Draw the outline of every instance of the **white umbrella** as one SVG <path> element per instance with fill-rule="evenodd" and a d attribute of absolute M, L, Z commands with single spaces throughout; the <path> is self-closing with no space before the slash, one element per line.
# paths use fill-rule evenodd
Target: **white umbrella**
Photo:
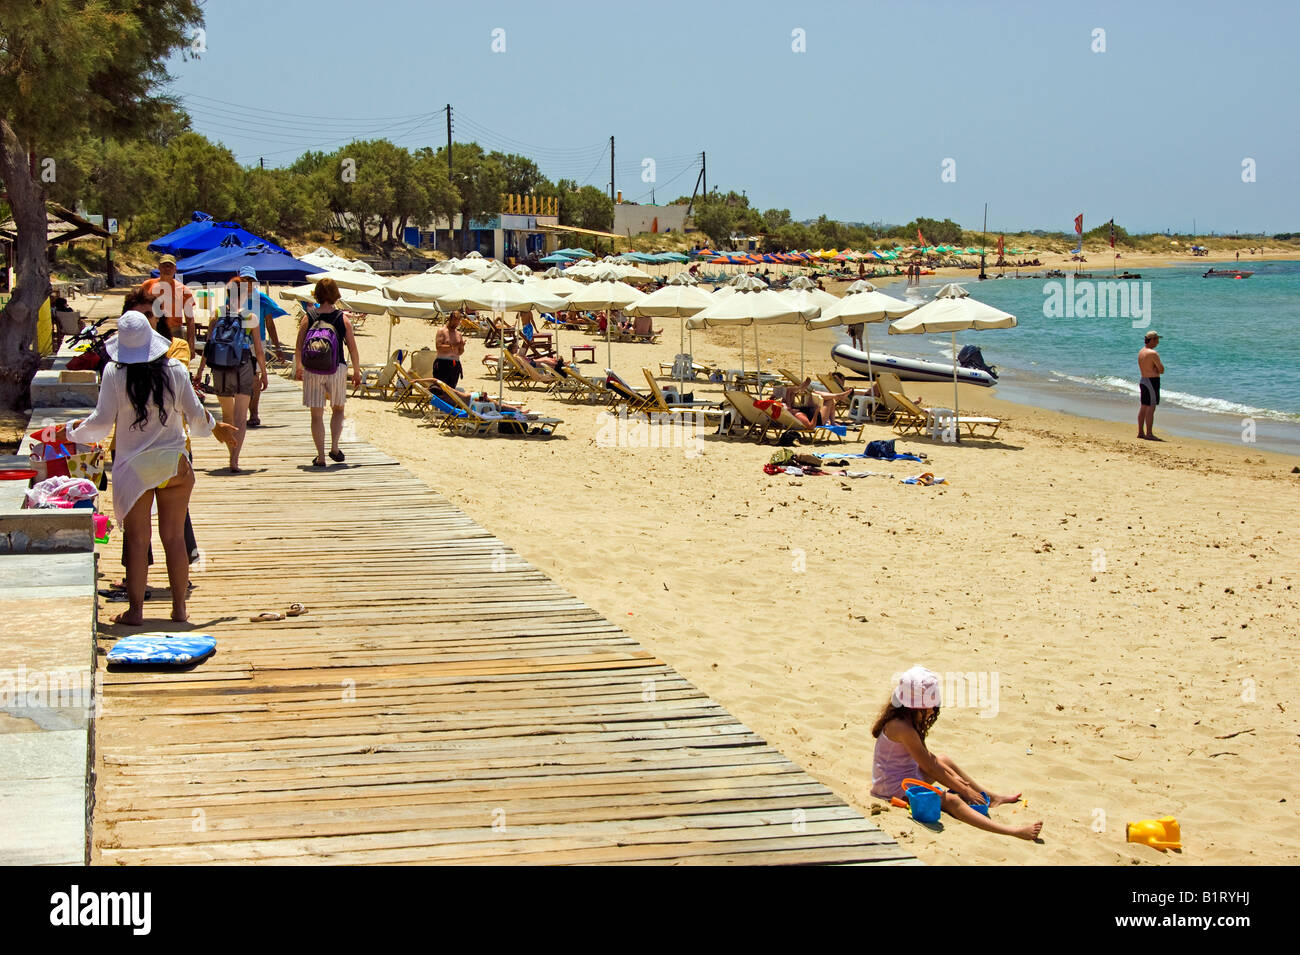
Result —
<path fill-rule="evenodd" d="M 314 301 L 314 285 L 310 283 L 284 290 L 279 293 L 282 298 L 302 302 L 310 302 Z"/>
<path fill-rule="evenodd" d="M 565 301 L 559 297 L 524 283 L 500 280 L 487 282 L 474 281 L 452 290 L 437 299 L 439 306 L 445 310 L 484 309 L 500 313 L 539 310 L 549 311 L 562 307 Z M 498 401 L 502 399 L 503 385 L 503 370 L 504 334 L 499 334 L 498 379 Z"/>
<path fill-rule="evenodd" d="M 426 272 L 402 278 L 391 283 L 385 289 L 386 294 L 398 296 L 409 301 L 435 301 L 439 295 L 450 293 L 456 289 L 473 285 L 475 280 L 471 277 L 459 274 Z"/>
<path fill-rule="evenodd" d="M 379 276 L 374 274 L 349 270 L 324 270 L 318 274 L 314 274 L 309 277 L 313 285 L 318 282 L 325 279 L 332 279 L 341 289 L 346 288 L 361 290 L 386 286 L 390 281 L 387 277 Z"/>
<path fill-rule="evenodd" d="M 459 274 L 460 270 L 460 259 L 453 257 L 446 260 L 440 261 L 430 268 L 426 269 L 426 273 L 443 274 Z"/>
<path fill-rule="evenodd" d="M 733 281 L 734 293 L 722 298 L 687 321 L 687 326 L 692 329 L 723 325 L 754 326 L 765 324 L 791 324 L 805 321 L 820 314 L 819 306 L 803 303 L 784 297 L 779 293 L 768 289 L 760 280 L 744 275 Z M 758 365 L 757 342 L 757 328 L 755 327 L 755 360 Z M 742 332 L 742 372 L 743 368 L 743 336 Z"/>
<path fill-rule="evenodd" d="M 800 276 L 791 282 L 789 288 L 778 293 L 802 307 L 816 307 L 819 314 L 826 309 L 839 303 L 839 298 L 826 291 L 818 288 L 810 279 Z M 804 353 L 806 322 L 800 328 L 800 378 L 804 375 L 805 362 Z"/>
<path fill-rule="evenodd" d="M 644 298 L 645 294 L 631 286 L 613 278 L 613 273 L 606 270 L 596 272 L 597 278 L 568 297 L 567 303 L 569 308 L 587 310 L 602 310 L 625 309 Z M 612 322 L 607 315 L 606 326 L 608 367 L 612 367 L 612 348 L 610 328 Z"/>
<path fill-rule="evenodd" d="M 977 330 L 1014 327 L 1017 323 L 1015 316 L 973 299 L 961 285 L 952 282 L 939 290 L 934 299 L 889 326 L 889 334 L 921 334 L 941 332 L 951 332 L 954 393 L 954 434 L 958 441 L 960 436 L 956 421 L 959 414 L 958 400 L 957 355 L 955 340 L 955 331 L 971 329 Z"/>
<path fill-rule="evenodd" d="M 715 302 L 711 293 L 692 284 L 674 284 L 670 283 L 651 293 L 628 308 L 628 312 L 636 316 L 675 318 L 681 319 L 681 334 L 680 347 L 685 354 L 685 319 L 696 315 Z"/>
<path fill-rule="evenodd" d="M 821 316 L 806 323 L 809 330 L 842 325 L 867 324 L 886 321 L 904 316 L 916 310 L 917 305 L 893 297 L 879 291 L 869 282 L 860 279 L 849 286 L 844 297 L 828 308 L 823 309 Z M 867 348 L 868 378 L 873 379 L 869 346 L 864 330 L 864 344 Z"/>
<path fill-rule="evenodd" d="M 343 307 L 351 311 L 367 314 L 388 316 L 388 336 L 386 354 L 391 354 L 391 335 L 395 316 L 433 319 L 440 313 L 438 307 L 434 303 L 408 302 L 388 297 L 381 289 L 370 289 L 365 291 L 343 290 L 340 301 Z"/>

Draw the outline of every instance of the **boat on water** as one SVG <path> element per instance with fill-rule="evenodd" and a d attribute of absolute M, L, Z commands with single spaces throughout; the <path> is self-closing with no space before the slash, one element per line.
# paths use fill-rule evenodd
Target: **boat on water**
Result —
<path fill-rule="evenodd" d="M 906 358 L 874 352 L 870 353 L 870 365 L 867 353 L 843 344 L 837 344 L 832 348 L 831 357 L 836 363 L 864 376 L 871 372 L 888 371 L 898 375 L 899 379 L 905 381 L 951 382 L 954 377 L 954 365 L 918 359 Z M 957 366 L 956 377 L 958 382 L 990 387 L 997 383 L 994 376 L 982 370 Z"/>
<path fill-rule="evenodd" d="M 1253 275 L 1253 271 L 1234 269 L 1216 269 L 1212 268 L 1202 275 L 1205 277 L 1215 277 L 1241 279 L 1248 278 Z"/>
<path fill-rule="evenodd" d="M 1133 273 L 1126 271 L 1115 277 L 1121 280 L 1133 280 L 1142 278 L 1140 273 Z"/>

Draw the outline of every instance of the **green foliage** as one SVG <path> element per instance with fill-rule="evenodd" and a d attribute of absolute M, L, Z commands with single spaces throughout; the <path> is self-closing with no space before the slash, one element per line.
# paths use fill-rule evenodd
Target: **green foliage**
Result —
<path fill-rule="evenodd" d="M 1100 242 L 1109 244 L 1111 231 L 1110 223 L 1106 222 L 1099 226 L 1084 233 L 1083 240 L 1091 242 Z M 1132 246 L 1134 243 L 1128 232 L 1121 226 L 1117 224 L 1113 227 L 1116 245 Z"/>
<path fill-rule="evenodd" d="M 8 124 L 22 142 L 48 155 L 90 131 L 114 137 L 130 136 L 157 119 L 167 104 L 151 94 L 168 77 L 164 64 L 175 50 L 188 51 L 192 33 L 203 22 L 200 4 L 192 0 L 0 0 L 0 120 Z"/>
<path fill-rule="evenodd" d="M 947 218 L 941 221 L 929 218 L 920 217 L 894 231 L 894 236 L 915 244 L 919 227 L 927 245 L 950 244 L 959 244 L 962 240 L 963 231 L 957 223 Z"/>

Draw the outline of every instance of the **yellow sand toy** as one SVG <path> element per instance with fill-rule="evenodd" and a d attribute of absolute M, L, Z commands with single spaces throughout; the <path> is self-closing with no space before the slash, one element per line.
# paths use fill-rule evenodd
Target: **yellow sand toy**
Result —
<path fill-rule="evenodd" d="M 1147 845 L 1162 851 L 1169 849 L 1181 849 L 1181 836 L 1179 824 L 1173 816 L 1167 816 L 1156 820 L 1144 820 L 1127 825 L 1127 841 Z"/>

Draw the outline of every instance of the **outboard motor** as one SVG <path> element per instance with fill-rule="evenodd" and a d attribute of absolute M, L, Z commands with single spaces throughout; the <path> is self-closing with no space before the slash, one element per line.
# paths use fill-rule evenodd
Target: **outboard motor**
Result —
<path fill-rule="evenodd" d="M 958 364 L 962 367 L 976 369 L 986 372 L 996 380 L 998 376 L 996 368 L 987 364 L 984 360 L 980 348 L 972 344 L 967 344 L 960 349 L 957 358 Z"/>

